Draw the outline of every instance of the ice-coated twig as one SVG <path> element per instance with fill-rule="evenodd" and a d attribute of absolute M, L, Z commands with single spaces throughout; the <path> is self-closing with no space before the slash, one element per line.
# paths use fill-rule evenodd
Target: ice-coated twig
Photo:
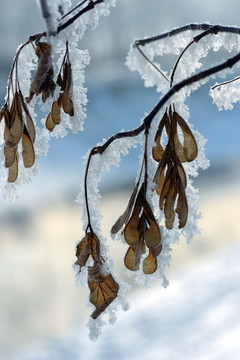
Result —
<path fill-rule="evenodd" d="M 47 31 L 48 36 L 49 36 L 55 33 L 55 28 L 54 23 L 51 12 L 49 9 L 49 5 L 48 0 L 40 0 L 40 4 L 42 12 L 43 17 L 46 23 Z"/>
<path fill-rule="evenodd" d="M 140 45 L 137 40 L 134 44 L 134 45 L 145 59 L 156 69 L 167 82 L 169 82 L 169 80 L 163 72 L 151 61 L 141 49 L 139 46 Z"/>
<path fill-rule="evenodd" d="M 124 132 L 120 132 L 112 136 L 101 146 L 94 148 L 92 155 L 97 154 L 103 154 L 103 153 L 113 141 L 125 137 L 132 137 L 136 136 L 141 133 L 145 129 L 149 129 L 154 118 L 160 110 L 174 94 L 178 92 L 186 86 L 192 85 L 194 83 L 202 80 L 210 76 L 223 70 L 228 68 L 232 68 L 240 59 L 240 52 L 238 54 L 232 57 L 220 64 L 203 71 L 188 78 L 181 81 L 172 87 L 160 100 L 148 115 L 144 119 L 142 124 L 138 127 L 130 131 Z"/>
<path fill-rule="evenodd" d="M 194 38 L 195 43 L 201 39 L 201 38 L 209 34 L 215 34 L 219 32 L 223 32 L 236 34 L 240 34 L 240 28 L 238 27 L 228 26 L 216 25 L 203 23 L 201 24 L 188 24 L 184 26 L 177 28 L 159 35 L 144 39 L 140 39 L 135 41 L 135 44 L 142 46 L 143 46 L 152 42 L 160 40 L 165 38 L 174 36 L 186 31 L 192 30 L 193 31 L 204 31 L 199 35 Z"/>
<path fill-rule="evenodd" d="M 236 81 L 239 80 L 240 80 L 240 76 L 239 76 L 235 78 L 221 83 L 214 85 L 211 89 L 213 90 L 217 88 L 225 85 Z"/>
<path fill-rule="evenodd" d="M 96 5 L 104 2 L 104 0 L 97 0 L 95 1 L 89 1 L 89 3 L 86 7 L 82 9 L 76 14 L 71 18 L 65 22 L 65 23 L 58 26 L 57 30 L 57 34 L 72 24 L 76 19 L 84 14 L 84 13 L 89 11 L 93 9 Z"/>

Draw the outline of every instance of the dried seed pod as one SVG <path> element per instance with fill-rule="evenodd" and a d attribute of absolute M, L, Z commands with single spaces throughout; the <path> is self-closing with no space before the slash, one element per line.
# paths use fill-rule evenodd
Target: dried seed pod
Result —
<path fill-rule="evenodd" d="M 50 112 L 47 117 L 46 120 L 45 125 L 47 129 L 51 132 L 53 131 L 56 125 L 57 124 L 52 121 L 51 112 Z"/>
<path fill-rule="evenodd" d="M 46 98 L 53 94 L 55 86 L 53 79 L 53 69 L 51 55 L 51 45 L 44 42 L 39 42 L 36 49 L 36 54 L 38 57 L 38 63 L 36 72 L 33 80 L 31 84 L 30 89 L 29 96 L 25 99 L 28 103 L 32 100 L 33 96 L 42 93 L 42 99 L 45 103 Z"/>
<path fill-rule="evenodd" d="M 188 216 L 188 205 L 186 196 L 185 191 L 182 185 L 180 183 L 179 188 L 178 198 L 176 212 L 178 214 L 179 224 L 179 228 L 183 228 L 186 225 Z"/>
<path fill-rule="evenodd" d="M 133 208 L 137 193 L 139 184 L 137 183 L 131 195 L 126 209 L 113 226 L 111 230 L 112 235 L 113 234 L 116 234 L 121 228 L 124 224 L 126 224 L 129 219 L 130 216 Z"/>
<path fill-rule="evenodd" d="M 26 125 L 25 123 L 28 132 L 31 138 L 32 142 L 33 143 L 34 143 L 36 135 L 36 133 L 35 126 L 30 113 L 26 104 L 24 100 L 23 96 L 21 92 L 19 92 L 20 99 L 22 107 L 25 113 L 26 121 Z"/>
<path fill-rule="evenodd" d="M 76 253 L 77 260 L 74 264 L 79 265 L 81 271 L 81 267 L 85 266 L 88 259 L 91 253 L 91 251 L 89 245 L 89 240 L 88 236 L 85 236 L 80 242 L 77 246 Z"/>
<path fill-rule="evenodd" d="M 153 252 L 152 249 L 149 249 L 149 253 L 147 257 L 144 259 L 143 264 L 143 272 L 146 274 L 152 274 L 157 270 L 157 266 L 158 266 L 156 257 Z"/>
<path fill-rule="evenodd" d="M 159 126 L 156 134 L 155 139 L 156 146 L 153 147 L 152 152 L 153 159 L 158 162 L 161 160 L 164 153 L 164 149 L 162 145 L 161 144 L 161 139 L 163 130 L 166 125 L 169 121 L 169 117 L 167 111 L 166 111 L 163 116 L 159 124 Z"/>
<path fill-rule="evenodd" d="M 88 284 L 90 291 L 90 302 L 94 305 L 96 309 L 91 315 L 92 318 L 95 319 L 108 307 L 117 296 L 119 288 L 119 286 L 113 278 L 111 274 L 105 275 L 100 275 L 98 281 L 95 280 L 96 276 L 92 277 L 92 273 L 97 271 L 93 268 L 99 265 L 94 264 L 94 266 L 88 268 Z"/>
<path fill-rule="evenodd" d="M 21 105 L 18 93 L 15 93 L 11 107 L 9 114 L 9 116 L 6 116 L 5 119 L 6 131 L 4 136 L 5 138 L 5 147 L 15 147 L 19 142 L 21 138 L 23 130 L 23 125 L 24 125 L 23 121 Z"/>
<path fill-rule="evenodd" d="M 161 237 L 160 230 L 153 213 L 145 197 L 145 183 L 143 183 L 138 192 L 139 184 L 137 184 L 130 198 L 127 208 L 122 216 L 118 220 L 113 227 L 114 231 L 118 231 L 125 222 L 129 219 L 123 231 L 125 240 L 130 247 L 128 249 L 124 259 L 125 266 L 130 270 L 137 271 L 139 268 L 140 259 L 146 250 L 146 246 L 150 248 L 155 248 L 154 255 L 158 256 L 161 250 Z"/>
<path fill-rule="evenodd" d="M 127 268 L 132 271 L 136 271 L 139 270 L 139 262 L 136 266 L 136 260 L 135 262 L 136 254 L 136 247 L 130 246 L 128 249 L 124 259 L 124 263 Z"/>
<path fill-rule="evenodd" d="M 183 134 L 184 141 L 183 144 L 183 149 L 180 150 L 181 155 L 183 160 L 179 159 L 183 162 L 186 161 L 190 162 L 194 160 L 197 156 L 198 152 L 198 149 L 196 141 L 189 127 L 182 117 L 175 111 L 173 113 L 173 117 L 175 118 L 177 123 L 180 127 Z"/>
<path fill-rule="evenodd" d="M 106 275 L 106 269 L 102 274 L 102 266 L 104 261 L 100 254 L 100 242 L 96 234 L 92 232 L 88 232 L 80 242 L 77 246 L 76 253 L 77 260 L 75 264 L 79 266 L 81 272 L 81 268 L 86 265 L 86 263 L 90 256 L 92 257 L 93 261 L 93 265 L 88 267 L 88 284 L 90 291 L 90 302 L 95 306 L 96 310 L 91 315 L 93 319 L 96 319 L 110 304 L 117 296 L 118 292 L 119 286 L 110 273 Z"/>
<path fill-rule="evenodd" d="M 159 227 L 156 221 L 153 213 L 151 208 L 147 202 L 145 200 L 144 206 L 145 216 L 149 225 L 149 227 L 144 233 L 144 239 L 146 244 L 148 248 L 154 248 L 160 244 L 161 240 L 161 236 Z"/>
<path fill-rule="evenodd" d="M 9 168 L 8 171 L 8 182 L 12 183 L 16 181 L 18 174 L 18 155 L 17 152 L 13 163 Z"/>
<path fill-rule="evenodd" d="M 140 238 L 140 228 L 139 230 L 140 219 L 138 215 L 133 215 L 130 219 L 126 226 L 124 230 L 124 237 L 126 242 L 131 246 L 136 246 Z"/>
<path fill-rule="evenodd" d="M 14 162 L 16 155 L 16 148 L 12 147 L 13 148 L 8 148 L 4 147 L 5 164 L 6 169 L 7 168 L 11 167 Z"/>
<path fill-rule="evenodd" d="M 61 102 L 64 112 L 72 116 L 74 115 L 74 109 L 72 99 L 72 74 L 71 65 L 70 63 L 66 63 L 64 64 L 63 77 L 63 83 L 62 87 L 64 88 L 64 91 L 61 98 Z"/>
<path fill-rule="evenodd" d="M 153 156 L 155 160 L 160 161 L 153 180 L 156 184 L 156 191 L 159 196 L 159 206 L 161 210 L 164 210 L 166 229 L 172 229 L 176 212 L 178 215 L 180 229 L 186 225 L 188 214 L 188 206 L 185 191 L 187 184 L 187 177 L 184 169 L 181 163 L 193 161 L 197 156 L 198 150 L 196 141 L 189 127 L 182 117 L 170 106 L 166 111 L 160 122 L 155 138 L 156 145 L 153 149 Z M 161 140 L 163 129 L 164 127 L 168 138 L 168 142 L 164 150 L 161 144 Z M 182 137 L 179 137 L 179 132 L 182 132 Z M 177 207 L 174 206 L 177 201 Z"/>
<path fill-rule="evenodd" d="M 28 132 L 26 127 L 24 125 L 24 130 L 22 134 L 22 149 L 23 147 L 22 153 L 23 161 L 25 168 L 29 168 L 32 167 L 35 161 L 35 153 L 33 144 L 30 136 Z"/>
<path fill-rule="evenodd" d="M 61 111 L 59 105 L 58 100 L 57 100 L 52 103 L 51 114 L 51 116 L 52 122 L 56 124 L 60 124 L 61 119 L 60 117 Z"/>

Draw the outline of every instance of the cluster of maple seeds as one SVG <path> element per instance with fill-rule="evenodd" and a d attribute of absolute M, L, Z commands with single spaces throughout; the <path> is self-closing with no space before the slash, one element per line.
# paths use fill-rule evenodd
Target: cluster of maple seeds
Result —
<path fill-rule="evenodd" d="M 129 246 L 124 259 L 125 266 L 130 270 L 135 271 L 139 270 L 139 266 L 142 255 L 146 252 L 146 248 L 148 248 L 148 254 L 143 261 L 143 272 L 146 274 L 151 274 L 155 272 L 157 268 L 157 257 L 162 250 L 160 229 L 156 221 L 151 208 L 146 198 L 146 185 L 144 181 L 140 188 L 138 182 L 134 189 L 125 212 L 120 217 L 111 229 L 112 234 L 116 234 L 125 223 L 124 231 L 123 232 L 125 240 Z"/>
<path fill-rule="evenodd" d="M 96 308 L 91 317 L 95 319 L 105 310 L 116 297 L 119 289 L 119 286 L 110 273 L 106 273 L 106 269 L 104 269 L 104 260 L 100 253 L 100 242 L 98 238 L 94 232 L 87 232 L 84 237 L 77 246 L 76 252 L 77 260 L 75 264 L 80 266 L 80 271 L 83 266 L 85 266 L 90 256 L 91 256 L 93 261 L 93 265 L 88 267 L 88 284 L 90 291 L 90 301 Z"/>
<path fill-rule="evenodd" d="M 23 96 L 20 90 L 14 94 L 12 102 L 10 108 L 6 102 L 1 110 L 1 115 L 0 119 L 5 119 L 4 136 L 5 143 L 4 146 L 5 166 L 8 170 L 8 181 L 13 182 L 17 179 L 18 173 L 18 168 L 19 154 L 18 147 L 21 140 L 22 140 L 22 155 L 24 166 L 29 169 L 34 163 L 35 161 L 34 143 L 35 139 L 35 128 L 34 124 L 23 97 Z"/>
<path fill-rule="evenodd" d="M 164 211 L 165 219 L 165 225 L 167 229 L 172 229 L 175 218 L 175 214 L 178 214 L 179 228 L 182 228 L 186 225 L 188 216 L 188 204 L 185 191 L 187 184 L 187 178 L 182 163 L 194 161 L 197 156 L 198 150 L 196 141 L 189 127 L 182 117 L 174 109 L 173 111 L 170 105 L 161 119 L 155 138 L 156 145 L 152 151 L 153 158 L 159 163 L 156 173 L 153 180 L 156 184 L 156 191 L 159 196 L 159 209 Z M 164 128 L 168 139 L 168 141 L 165 147 L 161 144 Z"/>
<path fill-rule="evenodd" d="M 16 77 L 15 86 L 13 82 L 13 70 L 11 72 L 8 89 L 8 98 L 6 102 L 0 110 L 0 120 L 5 119 L 4 136 L 5 143 L 4 146 L 5 166 L 8 170 L 8 182 L 15 182 L 18 176 L 19 160 L 20 153 L 19 146 L 21 143 L 21 151 L 24 167 L 29 168 L 33 166 L 35 159 L 34 143 L 36 134 L 35 127 L 27 105 L 32 100 L 33 96 L 41 94 L 43 103 L 50 96 L 54 95 L 56 85 L 53 79 L 54 75 L 51 57 L 51 45 L 44 42 L 37 42 L 36 53 L 38 60 L 37 68 L 29 91 L 29 96 L 25 98 L 20 89 L 19 82 L 17 78 L 17 67 L 18 53 L 14 62 L 13 68 L 15 67 Z M 49 131 L 53 131 L 56 125 L 60 124 L 61 118 L 61 109 L 70 116 L 74 116 L 74 111 L 72 99 L 72 74 L 69 56 L 68 47 L 66 43 L 66 52 L 56 82 L 60 87 L 60 91 L 58 99 L 53 102 L 50 114 L 47 116 L 46 127 Z M 13 94 L 11 102 L 9 94 L 11 90 Z"/>
<path fill-rule="evenodd" d="M 178 216 L 178 227 L 182 228 L 186 225 L 188 216 L 188 204 L 185 191 L 187 184 L 187 177 L 182 163 L 193 161 L 197 156 L 198 150 L 196 141 L 189 127 L 182 117 L 175 111 L 174 106 L 169 106 L 160 121 L 155 137 L 155 145 L 152 150 L 153 159 L 159 163 L 153 180 L 156 184 L 155 188 L 156 192 L 159 197 L 159 204 L 160 210 L 164 212 L 166 228 L 170 230 L 173 226 L 176 213 Z M 140 174 L 139 179 L 131 195 L 126 209 L 113 226 L 111 230 L 111 234 L 116 234 L 122 227 L 125 241 L 129 246 L 124 259 L 124 263 L 127 268 L 132 271 L 139 271 L 141 257 L 149 250 L 142 262 L 142 269 L 145 274 L 152 274 L 157 270 L 158 264 L 157 256 L 161 253 L 162 247 L 160 226 L 157 221 L 146 197 L 148 176 L 147 171 L 147 164 L 145 159 L 145 173 L 144 180 L 141 182 L 142 174 L 142 169 Z M 86 262 L 91 254 L 93 261 L 93 266 L 88 267 L 88 284 L 90 291 L 90 302 L 95 305 L 96 309 L 91 316 L 95 318 L 101 314 L 106 308 L 117 296 L 119 287 L 110 273 L 103 275 L 102 268 L 104 261 L 100 254 L 100 243 L 96 235 L 91 231 L 81 240 L 77 247 L 76 254 L 77 260 L 75 264 L 81 268 L 86 265 Z M 146 139 L 144 159 L 147 157 L 147 141 Z M 167 138 L 164 146 L 163 133 Z M 148 131 L 145 136 L 148 137 Z"/>

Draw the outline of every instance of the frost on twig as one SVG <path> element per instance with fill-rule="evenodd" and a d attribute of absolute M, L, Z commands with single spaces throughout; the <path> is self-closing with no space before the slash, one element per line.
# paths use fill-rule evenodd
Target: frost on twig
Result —
<path fill-rule="evenodd" d="M 32 35 L 17 51 L 9 77 L 6 101 L 1 110 L 0 116 L 5 128 L 5 134 L 2 143 L 6 140 L 8 130 L 13 143 L 12 148 L 4 144 L 1 149 L 5 158 L 5 169 L 2 169 L 2 177 L 11 183 L 3 189 L 6 195 L 11 193 L 10 197 L 13 198 L 12 194 L 17 191 L 18 185 L 31 182 L 32 175 L 37 173 L 36 168 L 38 157 L 47 155 L 49 141 L 52 136 L 63 137 L 70 131 L 76 133 L 83 130 L 83 123 L 86 116 L 87 90 L 84 84 L 84 67 L 89 64 L 90 58 L 88 51 L 79 49 L 79 42 L 88 26 L 96 27 L 100 16 L 109 14 L 111 6 L 115 6 L 115 0 L 95 1 L 89 6 L 89 1 L 83 2 L 78 9 L 71 9 L 71 1 L 61 0 L 57 1 L 41 0 L 41 4 L 44 16 L 47 21 L 47 31 Z M 35 109 L 39 104 L 42 111 L 37 117 Z M 14 98 L 19 100 L 16 108 Z M 16 185 L 11 186 L 14 181 Z"/>
<path fill-rule="evenodd" d="M 94 229 L 98 235 L 100 231 L 95 207 L 99 194 L 91 191 L 100 178 L 102 162 L 96 166 L 95 159 L 109 157 L 109 165 L 112 161 L 110 152 L 115 142 L 121 141 L 125 138 L 130 139 L 144 132 L 144 143 L 140 168 L 136 183 L 124 212 L 116 221 L 111 230 L 113 236 L 119 239 L 123 237 L 128 246 L 124 260 L 128 275 L 134 277 L 137 284 L 148 287 L 151 281 L 158 278 L 162 279 L 162 285 L 166 287 L 167 281 L 164 272 L 171 259 L 169 254 L 172 245 L 177 243 L 182 236 L 188 243 L 199 230 L 197 224 L 200 215 L 197 204 L 198 196 L 197 190 L 193 187 L 191 177 L 197 176 L 199 167 L 205 169 L 209 163 L 204 154 L 205 139 L 198 133 L 188 121 L 189 117 L 188 109 L 184 102 L 187 97 L 213 75 L 219 72 L 230 68 L 239 62 L 240 58 L 239 53 L 226 61 L 207 69 L 202 69 L 203 65 L 201 59 L 207 56 L 208 50 L 212 47 L 217 50 L 224 45 L 230 51 L 239 45 L 234 42 L 239 35 L 239 29 L 230 28 L 224 33 L 223 27 L 215 27 L 203 26 L 190 26 L 178 31 L 165 39 L 161 44 L 150 44 L 161 38 L 152 38 L 148 41 L 139 40 L 137 47 L 131 49 L 126 62 L 132 70 L 138 70 L 145 81 L 146 86 L 157 85 L 157 91 L 163 94 L 156 106 L 147 114 L 138 128 L 125 132 L 120 132 L 112 136 L 102 144 L 92 149 L 87 164 L 87 174 L 85 178 L 85 197 L 86 217 L 85 223 L 86 229 Z M 154 60 L 155 56 L 161 56 L 173 52 L 177 57 L 173 70 L 168 73 Z M 98 325 L 90 323 L 94 340 L 101 324 L 101 320 Z M 89 170 L 94 168 L 94 177 L 89 177 Z M 206 43 L 206 36 L 211 34 L 212 39 Z M 195 29 L 203 32 L 193 36 Z M 138 51 L 140 46 L 148 47 L 143 51 Z M 225 45 L 226 37 L 233 39 Z M 113 303 L 118 299 L 117 295 Z"/>

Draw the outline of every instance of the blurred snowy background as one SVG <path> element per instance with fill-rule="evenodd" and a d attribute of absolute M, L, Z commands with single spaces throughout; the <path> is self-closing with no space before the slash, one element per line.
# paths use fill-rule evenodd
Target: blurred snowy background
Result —
<path fill-rule="evenodd" d="M 23 360 L 138 359 L 188 360 L 193 359 L 238 360 L 240 351 L 239 338 L 240 331 L 239 248 L 240 233 L 239 216 L 240 190 L 239 186 L 240 144 L 239 104 L 231 111 L 219 113 L 208 94 L 208 86 L 204 86 L 188 100 L 193 126 L 207 138 L 206 153 L 211 162 L 211 167 L 199 176 L 196 182 L 200 192 L 200 208 L 204 218 L 199 222 L 203 233 L 194 239 L 191 245 L 181 243 L 174 248 L 172 265 L 169 271 L 170 286 L 165 290 L 158 285 L 149 291 L 136 290 L 130 300 L 132 306 L 126 314 L 119 313 L 119 319 L 115 325 L 105 329 L 104 333 L 97 343 L 89 342 L 85 325 L 90 310 L 84 306 L 86 292 L 75 284 L 71 266 L 74 261 L 74 242 L 82 236 L 80 209 L 74 201 L 79 189 L 82 169 L 82 156 L 101 139 L 121 130 L 134 128 L 145 113 L 149 111 L 159 98 L 154 89 L 145 89 L 138 73 L 131 73 L 124 64 L 125 58 L 133 39 L 159 34 L 164 31 L 191 22 L 206 22 L 239 25 L 240 1 L 171 0 L 163 2 L 158 0 L 118 0 L 116 8 L 112 9 L 111 16 L 100 19 L 100 23 L 96 30 L 86 32 L 81 44 L 82 49 L 88 48 L 92 57 L 91 63 L 86 69 L 86 83 L 89 101 L 84 133 L 52 141 L 48 156 L 40 160 L 40 173 L 31 184 L 22 188 L 17 202 L 9 205 L 0 197 L 0 359 Z M 17 46 L 33 34 L 43 30 L 44 25 L 35 0 L 1 0 L 0 43 L 0 106 L 4 100 L 7 77 Z M 102 184 L 103 199 L 101 206 L 104 212 L 103 228 L 106 236 L 117 215 L 123 210 L 133 184 L 138 163 L 136 150 L 123 160 L 120 169 L 113 169 L 105 175 Z M 115 242 L 111 248 L 119 272 L 123 272 L 121 253 Z"/>

